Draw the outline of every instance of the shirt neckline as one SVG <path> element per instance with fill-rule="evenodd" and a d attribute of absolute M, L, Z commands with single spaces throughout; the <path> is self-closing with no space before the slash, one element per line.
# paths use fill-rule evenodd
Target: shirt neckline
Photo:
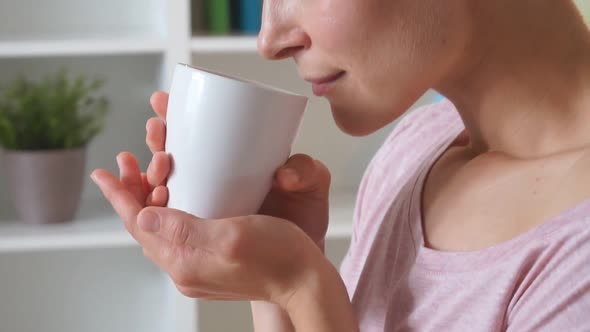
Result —
<path fill-rule="evenodd" d="M 562 224 L 590 208 L 590 199 L 585 200 L 536 226 L 525 232 L 520 234 L 509 240 L 483 249 L 472 251 L 444 251 L 432 249 L 425 246 L 425 238 L 422 225 L 423 219 L 421 206 L 422 200 L 422 195 L 426 178 L 434 164 L 451 145 L 465 128 L 459 116 L 459 125 L 453 126 L 449 131 L 448 138 L 439 145 L 419 170 L 413 186 L 411 197 L 408 205 L 411 227 L 414 231 L 418 240 L 415 266 L 433 273 L 453 273 L 470 272 L 488 267 L 506 261 L 504 258 L 513 254 L 514 250 L 534 241 L 545 240 L 548 235 L 560 229 Z"/>

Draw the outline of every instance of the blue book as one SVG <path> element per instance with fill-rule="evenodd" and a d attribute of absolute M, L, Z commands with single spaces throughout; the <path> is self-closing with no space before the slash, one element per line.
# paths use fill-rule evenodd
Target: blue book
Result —
<path fill-rule="evenodd" d="M 258 34 L 260 30 L 261 26 L 262 4 L 262 0 L 238 0 L 239 2 L 240 23 L 239 27 L 241 32 L 249 34 Z"/>

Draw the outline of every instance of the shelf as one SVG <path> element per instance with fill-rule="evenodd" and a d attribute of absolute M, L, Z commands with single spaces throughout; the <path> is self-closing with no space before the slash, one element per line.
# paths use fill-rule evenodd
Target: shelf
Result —
<path fill-rule="evenodd" d="M 177 311 L 186 310 L 182 305 L 176 305 L 177 292 L 167 275 L 145 257 L 140 249 L 136 247 L 111 250 L 45 251 L 22 253 L 11 255 L 0 255 L 0 266 L 2 266 L 2 286 L 0 290 L 0 331 L 87 332 L 120 332 L 133 331 L 150 332 L 169 331 L 180 332 L 185 330 L 174 329 L 178 325 L 176 321 Z"/>
<path fill-rule="evenodd" d="M 114 216 L 110 219 L 106 218 L 101 221 L 96 220 L 92 222 L 78 221 L 66 225 L 36 226 L 29 226 L 12 223 L 0 225 L 0 253 L 13 252 L 21 252 L 43 250 L 82 249 L 130 247 L 136 245 L 135 241 L 123 228 L 116 225 L 119 221 Z"/>
<path fill-rule="evenodd" d="M 13 221 L 7 221 L 0 222 L 0 253 L 72 249 L 116 248 L 137 246 L 136 242 L 127 232 L 122 223 L 103 202 L 91 202 L 83 209 L 82 217 L 70 223 L 51 225 L 27 225 Z M 332 199 L 332 205 L 330 213 L 331 220 L 327 235 L 327 239 L 340 239 L 349 237 L 351 233 L 351 226 L 354 204 L 354 194 L 337 194 Z"/>
<path fill-rule="evenodd" d="M 192 38 L 191 43 L 191 49 L 193 53 L 249 53 L 257 51 L 257 36 L 197 36 Z"/>
<path fill-rule="evenodd" d="M 70 223 L 50 225 L 27 225 L 13 221 L 5 222 L 0 222 L 0 253 L 74 249 L 113 248 L 129 247 L 137 245 L 135 241 L 126 231 L 120 220 L 114 215 L 99 216 L 82 218 Z"/>
<path fill-rule="evenodd" d="M 166 49 L 166 44 L 164 40 L 158 39 L 76 39 L 72 40 L 36 41 L 31 40 L 15 41 L 0 41 L 0 58 L 32 57 L 86 55 L 113 55 L 136 54 L 153 54 L 164 53 Z"/>

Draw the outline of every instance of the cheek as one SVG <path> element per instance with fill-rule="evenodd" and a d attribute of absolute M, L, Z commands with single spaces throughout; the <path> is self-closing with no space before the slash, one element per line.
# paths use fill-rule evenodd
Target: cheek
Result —
<path fill-rule="evenodd" d="M 315 5 L 309 8 L 309 13 L 307 22 L 308 32 L 313 35 L 312 39 L 318 49 L 336 63 L 345 66 L 351 60 L 350 56 L 353 50 L 360 48 L 367 39 L 366 36 L 359 39 L 359 35 L 364 35 L 367 22 L 372 21 L 368 16 L 359 9 L 366 6 L 364 2 L 374 2 L 374 0 L 314 0 Z"/>
<path fill-rule="evenodd" d="M 459 20 L 456 14 L 456 10 L 451 6 L 439 1 L 414 1 L 399 0 L 398 4 L 404 8 L 398 8 L 396 14 L 390 15 L 388 22 L 375 22 L 365 34 L 374 36 L 364 44 L 360 54 L 356 54 L 355 66 L 360 88 L 366 87 L 365 94 L 380 98 L 385 102 L 397 104 L 401 102 L 400 106 L 415 102 L 407 98 L 417 98 L 436 84 L 451 68 L 458 53 L 463 49 L 461 28 L 455 21 Z"/>
<path fill-rule="evenodd" d="M 349 81 L 331 100 L 334 119 L 342 130 L 352 135 L 365 135 L 377 130 L 398 118 L 423 94 L 437 83 L 450 69 L 457 49 L 462 48 L 455 8 L 438 0 L 387 0 L 396 8 L 388 8 L 389 12 L 369 15 L 361 10 L 356 17 L 350 13 L 352 20 L 344 24 L 321 25 L 325 33 L 321 38 L 326 47 L 327 53 L 337 66 L 350 72 Z M 366 0 L 367 3 L 376 3 L 376 0 Z"/>

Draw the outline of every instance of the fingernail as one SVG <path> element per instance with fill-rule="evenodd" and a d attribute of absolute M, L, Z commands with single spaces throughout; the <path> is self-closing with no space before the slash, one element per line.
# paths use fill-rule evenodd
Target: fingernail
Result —
<path fill-rule="evenodd" d="M 153 212 L 149 211 L 146 211 L 142 212 L 139 218 L 138 223 L 141 229 L 147 232 L 151 232 L 154 233 L 159 231 L 160 227 L 160 219 L 159 215 Z"/>
<path fill-rule="evenodd" d="M 94 173 L 93 171 L 90 175 L 90 178 L 94 181 L 92 182 L 97 183 L 97 179 L 95 171 Z"/>
<path fill-rule="evenodd" d="M 122 155 L 121 153 L 116 156 L 116 161 L 118 166 L 121 167 L 122 163 Z"/>
<path fill-rule="evenodd" d="M 295 170 L 291 168 L 288 168 L 284 170 L 285 174 L 285 176 L 284 174 L 286 180 L 291 183 L 297 183 L 299 180 L 299 176 L 296 170 Z"/>

